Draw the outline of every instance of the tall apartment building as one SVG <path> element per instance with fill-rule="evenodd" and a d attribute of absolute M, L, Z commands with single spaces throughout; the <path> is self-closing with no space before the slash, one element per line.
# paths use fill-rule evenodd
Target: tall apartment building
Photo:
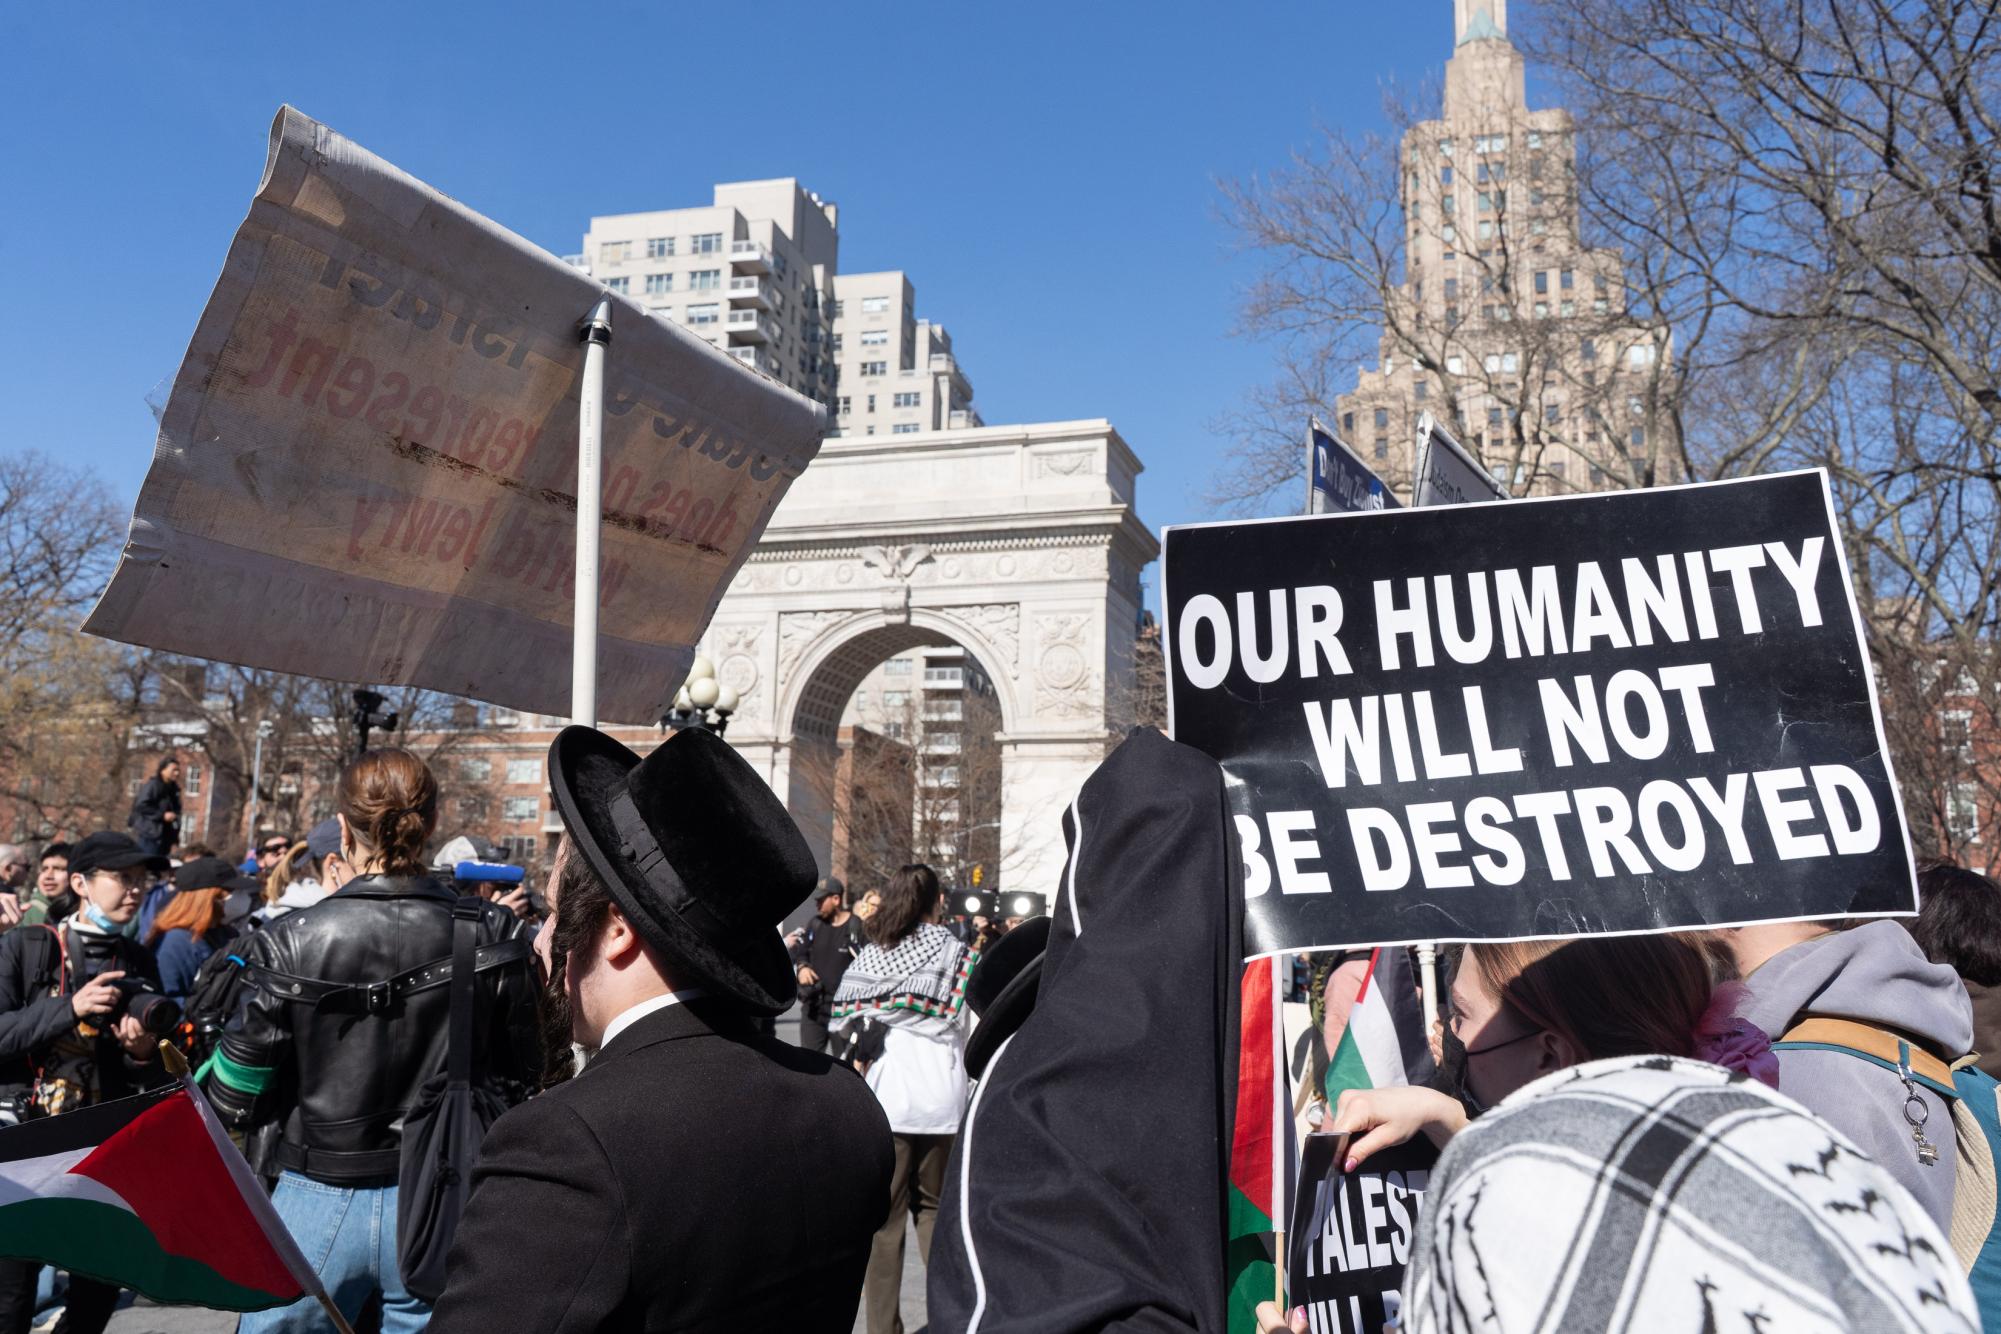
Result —
<path fill-rule="evenodd" d="M 902 271 L 837 275 L 834 281 L 833 352 L 837 367 L 837 399 L 831 433 L 839 435 L 901 434 L 976 427 L 983 424 L 972 403 L 973 387 L 953 354 L 950 335 L 942 326 L 916 318 L 914 288 Z"/>
<path fill-rule="evenodd" d="M 953 354 L 950 335 L 943 327 L 915 317 L 914 289 L 902 271 L 838 276 L 838 209 L 790 178 L 715 185 L 712 206 L 593 217 L 580 254 L 570 261 L 663 319 L 683 325 L 741 361 L 828 406 L 830 434 L 895 434 L 982 426 L 972 402 L 973 387 Z"/>
<path fill-rule="evenodd" d="M 1456 49 L 1446 65 L 1443 117 L 1411 126 L 1401 141 L 1400 172 L 1407 242 L 1401 283 L 1387 302 L 1377 368 L 1360 370 L 1356 390 L 1336 399 L 1340 435 L 1407 497 L 1413 472 L 1417 418 L 1428 410 L 1518 494 L 1555 493 L 1645 484 L 1673 421 L 1660 391 L 1670 346 L 1667 330 L 1629 316 L 1622 254 L 1582 243 L 1575 178 L 1577 128 L 1567 110 L 1527 107 L 1523 56 L 1507 38 L 1507 0 L 1454 0 Z"/>
<path fill-rule="evenodd" d="M 836 373 L 828 349 L 831 321 L 829 306 L 838 253 L 838 208 L 801 187 L 793 178 L 716 185 L 711 206 L 593 217 L 576 263 L 615 291 L 634 298 L 659 318 L 683 325 L 746 364 L 831 407 Z"/>

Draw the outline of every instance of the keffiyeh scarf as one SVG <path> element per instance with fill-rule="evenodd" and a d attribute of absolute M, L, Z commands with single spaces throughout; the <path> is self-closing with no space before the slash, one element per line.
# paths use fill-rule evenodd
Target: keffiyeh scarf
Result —
<path fill-rule="evenodd" d="M 937 1036 L 956 1026 L 961 1016 L 967 979 L 977 956 L 941 925 L 923 923 L 888 950 L 870 941 L 864 945 L 844 974 L 833 1001 L 833 1016 L 837 1021 L 869 1013 L 888 1025 Z"/>
<path fill-rule="evenodd" d="M 1758 1082 L 1704 1063 L 1665 1056 L 1602 1060 L 1553 1074 L 1522 1089 L 1457 1135 L 1430 1177 L 1404 1287 L 1404 1334 L 1521 1334 L 1542 1330 L 1749 1331 L 1977 1331 L 1980 1326 L 1970 1289 L 1945 1237 L 1910 1194 L 1823 1120 Z"/>

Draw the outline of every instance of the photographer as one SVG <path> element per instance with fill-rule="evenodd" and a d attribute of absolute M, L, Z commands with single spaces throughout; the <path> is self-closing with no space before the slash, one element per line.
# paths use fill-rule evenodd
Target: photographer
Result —
<path fill-rule="evenodd" d="M 179 1021 L 179 1009 L 161 995 L 151 954 L 121 932 L 137 911 L 141 891 L 167 864 L 123 833 L 99 832 L 82 839 L 69 851 L 69 879 L 77 910 L 59 925 L 25 927 L 0 936 L 0 1105 L 8 1119 L 57 1114 L 151 1088 L 168 1079 L 158 1059 L 157 1041 Z M 0 1259 L 0 1334 L 26 1334 L 32 1317 L 39 1263 Z M 106 1326 L 116 1304 L 119 1290 L 78 1276 L 72 1278 L 63 1329 L 68 1334 L 93 1334 Z"/>

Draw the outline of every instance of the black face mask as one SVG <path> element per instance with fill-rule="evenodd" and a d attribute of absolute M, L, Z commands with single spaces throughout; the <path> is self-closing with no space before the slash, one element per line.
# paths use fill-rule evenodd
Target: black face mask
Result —
<path fill-rule="evenodd" d="M 1468 1057 L 1467 1048 L 1454 1031 L 1449 1021 L 1442 1025 L 1442 1054 L 1434 1087 L 1452 1097 L 1462 1105 L 1469 1119 L 1479 1116 L 1487 1107 L 1474 1093 L 1468 1081 Z"/>

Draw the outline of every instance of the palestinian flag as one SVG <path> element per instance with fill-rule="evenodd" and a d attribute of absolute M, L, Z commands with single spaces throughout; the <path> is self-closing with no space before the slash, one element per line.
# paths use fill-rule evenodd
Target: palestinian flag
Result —
<path fill-rule="evenodd" d="M 320 1292 L 320 1282 L 212 1112 L 191 1085 L 178 1083 L 155 1091 L 0 1130 L 0 1256 L 41 1261 L 143 1294 L 160 1302 L 248 1312 L 285 1305 Z"/>
<path fill-rule="evenodd" d="M 1228 1334 L 1256 1334 L 1255 1305 L 1273 1298 L 1275 1278 L 1273 1221 L 1282 1206 L 1292 1151 L 1289 1132 L 1291 1122 L 1282 1053 L 1283 1029 L 1277 1014 L 1282 994 L 1274 988 L 1274 973 L 1288 962 L 1286 956 L 1246 964 L 1241 978 L 1239 1051 L 1233 1137 L 1229 1163 L 1228 1236 L 1226 1252 Z M 1284 1127 L 1285 1141 L 1274 1140 L 1274 1127 Z"/>
<path fill-rule="evenodd" d="M 1324 1088 L 1329 1108 L 1337 1107 L 1341 1090 L 1366 1089 L 1424 1083 L 1433 1073 L 1434 1065 L 1424 1031 L 1423 1019 L 1408 950 L 1402 946 L 1374 950 L 1340 1041 L 1325 1073 Z"/>

